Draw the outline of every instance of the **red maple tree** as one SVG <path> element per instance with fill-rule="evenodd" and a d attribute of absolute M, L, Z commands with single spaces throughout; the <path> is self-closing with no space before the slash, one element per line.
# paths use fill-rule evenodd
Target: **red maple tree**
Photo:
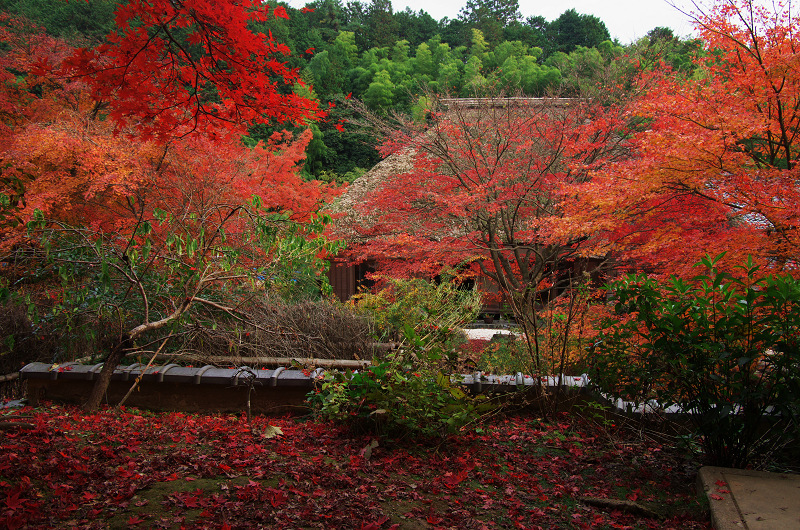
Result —
<path fill-rule="evenodd" d="M 0 78 L 8 134 L 2 138 L 3 178 L 0 189 L 4 211 L 3 243 L 10 252 L 6 259 L 48 259 L 59 269 L 65 298 L 88 287 L 105 298 L 97 307 L 136 317 L 121 334 L 105 363 L 86 408 L 97 408 L 112 371 L 140 335 L 169 328 L 200 306 L 229 315 L 237 309 L 220 295 L 277 275 L 280 268 L 318 276 L 324 240 L 313 240 L 324 222 L 315 212 L 333 188 L 302 180 L 299 172 L 311 133 L 278 132 L 257 146 L 245 146 L 240 138 L 249 123 L 300 123 L 318 116 L 316 102 L 292 94 L 291 87 L 300 79 L 278 59 L 287 49 L 268 36 L 250 30 L 251 24 L 271 15 L 284 16 L 286 12 L 253 2 L 140 2 L 133 0 L 117 9 L 117 28 L 99 48 L 74 52 L 31 26 L 18 33 L 18 24 L 1 25 L 13 45 L 1 56 L 20 76 Z M 45 254 L 35 252 L 39 244 L 51 250 Z M 224 285 L 225 289 L 209 298 L 208 293 Z M 35 251 L 18 252 L 26 244 Z"/>
<path fill-rule="evenodd" d="M 376 258 L 381 266 L 396 275 L 433 277 L 445 267 L 478 270 L 497 285 L 530 338 L 535 337 L 539 309 L 582 278 L 582 269 L 574 263 L 590 257 L 583 249 L 589 235 L 577 230 L 564 230 L 565 204 L 575 200 L 574 186 L 589 179 L 592 172 L 624 154 L 620 107 L 576 99 L 536 99 L 493 98 L 482 100 L 446 100 L 431 112 L 432 124 L 426 131 L 395 138 L 386 148 L 414 161 L 411 170 L 390 172 L 361 207 L 362 225 L 355 227 L 367 243 L 355 249 L 364 257 Z M 541 370 L 538 345 L 533 345 L 534 370 Z"/>
<path fill-rule="evenodd" d="M 112 119 L 119 125 L 134 125 L 144 138 L 154 136 L 162 140 L 196 131 L 210 134 L 241 133 L 246 125 L 253 123 L 302 123 L 320 114 L 316 102 L 293 93 L 291 87 L 303 84 L 298 70 L 287 67 L 285 59 L 291 52 L 286 45 L 276 42 L 271 33 L 265 34 L 253 28 L 272 17 L 288 18 L 285 9 L 254 0 L 156 0 L 152 1 L 130 0 L 116 10 L 116 28 L 99 47 L 78 49 L 63 66 L 63 73 L 88 80 L 93 98 L 100 108 L 107 108 Z"/>
<path fill-rule="evenodd" d="M 797 67 L 797 18 L 786 3 L 777 2 L 768 8 L 749 1 L 725 0 L 706 13 L 695 14 L 697 26 L 705 46 L 705 54 L 698 59 L 696 73 L 689 79 L 662 67 L 643 76 L 641 83 L 651 85 L 646 95 L 631 110 L 632 115 L 646 120 L 646 125 L 631 141 L 635 156 L 605 169 L 580 188 L 581 202 L 575 204 L 575 215 L 590 213 L 590 225 L 605 236 L 594 238 L 605 250 L 613 250 L 634 268 L 691 275 L 691 266 L 705 253 L 716 255 L 726 250 L 728 262 L 743 263 L 747 254 L 773 266 L 796 268 L 800 233 L 800 196 L 797 141 L 800 130 L 800 72 Z"/>

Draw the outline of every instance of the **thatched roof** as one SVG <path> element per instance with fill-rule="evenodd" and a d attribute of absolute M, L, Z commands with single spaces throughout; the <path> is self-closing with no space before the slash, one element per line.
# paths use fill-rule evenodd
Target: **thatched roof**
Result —
<path fill-rule="evenodd" d="M 516 97 L 510 97 L 506 98 L 458 98 L 440 99 L 439 103 L 446 108 L 453 108 L 457 107 L 462 108 L 502 108 L 512 106 L 541 106 L 546 105 L 552 108 L 566 108 L 584 100 L 577 98 L 538 98 Z"/>
<path fill-rule="evenodd" d="M 334 216 L 335 232 L 341 237 L 352 240 L 357 240 L 362 237 L 358 228 L 370 225 L 369 215 L 358 207 L 364 203 L 367 196 L 374 191 L 391 175 L 398 175 L 412 170 L 416 151 L 412 146 L 390 155 L 349 185 L 348 189 L 330 205 L 329 210 Z M 511 98 L 475 98 L 441 99 L 437 101 L 445 116 L 451 111 L 468 115 L 471 108 L 476 112 L 491 109 L 507 109 L 511 107 L 541 107 L 546 106 L 550 109 L 566 109 L 582 100 L 567 98 L 529 98 L 513 97 Z"/>
<path fill-rule="evenodd" d="M 413 158 L 415 153 L 413 149 L 405 149 L 400 152 L 392 154 L 380 162 L 366 173 L 351 183 L 346 191 L 330 206 L 330 210 L 334 215 L 337 231 L 342 235 L 355 235 L 354 226 L 360 225 L 365 221 L 363 213 L 358 208 L 369 194 L 376 190 L 385 179 L 391 175 L 401 174 L 410 171 L 413 167 Z"/>

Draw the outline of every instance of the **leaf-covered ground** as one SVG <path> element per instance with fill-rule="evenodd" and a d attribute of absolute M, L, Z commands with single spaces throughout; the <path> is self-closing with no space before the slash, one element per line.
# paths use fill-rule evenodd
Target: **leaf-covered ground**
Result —
<path fill-rule="evenodd" d="M 3 419 L 27 423 L 29 427 L 0 430 L 0 528 L 354 528 L 358 529 L 479 528 L 710 528 L 707 511 L 694 492 L 694 467 L 655 443 L 567 415 L 546 423 L 530 415 L 496 419 L 479 433 L 463 433 L 436 446 L 422 445 L 410 440 L 375 444 L 370 436 L 357 436 L 331 424 L 292 418 L 255 417 L 249 426 L 243 417 L 232 415 L 198 415 L 109 410 L 87 415 L 73 407 L 51 405 L 8 412 Z M 602 499 L 626 500 L 635 512 L 602 503 Z"/>

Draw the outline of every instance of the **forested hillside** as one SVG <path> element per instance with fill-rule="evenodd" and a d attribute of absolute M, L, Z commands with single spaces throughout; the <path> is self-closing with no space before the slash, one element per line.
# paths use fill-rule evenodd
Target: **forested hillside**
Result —
<path fill-rule="evenodd" d="M 581 95 L 601 78 L 613 75 L 629 81 L 633 69 L 611 64 L 620 59 L 630 57 L 626 64 L 647 65 L 660 57 L 678 68 L 690 68 L 692 56 L 700 49 L 699 41 L 680 41 L 669 28 L 657 27 L 636 43 L 612 42 L 605 24 L 595 16 L 581 14 L 570 8 L 550 23 L 539 15 L 522 19 L 516 1 L 468 0 L 459 14 L 437 21 L 424 11 L 394 11 L 390 0 L 355 1 L 317 0 L 298 10 L 281 3 L 269 2 L 276 10 L 269 21 L 253 22 L 254 29 L 270 33 L 292 51 L 284 59 L 291 68 L 297 68 L 311 90 L 300 89 L 303 96 L 317 99 L 329 112 L 325 121 L 308 125 L 314 135 L 307 148 L 304 174 L 309 178 L 342 181 L 354 179 L 377 162 L 376 140 L 347 122 L 353 116 L 344 103 L 350 99 L 363 100 L 367 107 L 379 113 L 399 112 L 414 115 L 420 95 L 429 92 L 457 97 L 479 96 L 498 89 L 533 96 L 552 94 L 563 96 Z M 61 0 L 4 0 L 4 10 L 24 16 L 45 27 L 49 34 L 88 46 L 99 42 L 112 30 L 118 0 L 91 0 L 87 2 L 65 2 Z M 254 139 L 268 138 L 275 128 L 263 126 L 250 129 Z"/>

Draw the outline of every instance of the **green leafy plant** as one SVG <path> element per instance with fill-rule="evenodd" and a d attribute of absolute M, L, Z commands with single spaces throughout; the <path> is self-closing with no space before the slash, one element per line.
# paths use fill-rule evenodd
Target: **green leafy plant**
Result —
<path fill-rule="evenodd" d="M 411 327 L 406 327 L 406 339 L 411 343 L 410 347 L 358 372 L 328 372 L 318 381 L 316 389 L 309 394 L 308 401 L 319 417 L 346 423 L 356 430 L 370 432 L 380 435 L 397 437 L 414 436 L 432 439 L 438 439 L 479 420 L 482 414 L 491 410 L 492 404 L 483 396 L 472 397 L 452 382 L 450 376 L 438 369 L 444 353 L 440 347 L 431 347 L 429 342 L 417 336 Z"/>
<path fill-rule="evenodd" d="M 477 316 L 481 306 L 480 292 L 463 290 L 452 279 L 443 274 L 442 281 L 437 284 L 420 279 L 407 280 L 387 278 L 388 286 L 376 293 L 363 293 L 354 298 L 354 302 L 359 311 L 370 314 L 374 321 L 379 339 L 401 341 L 407 327 L 413 328 L 414 333 L 429 343 L 444 344 L 464 339 L 458 333 L 464 323 L 474 320 Z"/>
<path fill-rule="evenodd" d="M 632 275 L 608 286 L 616 301 L 617 317 L 606 322 L 596 349 L 591 377 L 603 390 L 638 403 L 654 400 L 663 406 L 677 405 L 686 412 L 701 440 L 706 459 L 716 465 L 745 467 L 759 457 L 767 457 L 797 435 L 800 416 L 800 281 L 790 276 L 761 275 L 750 258 L 734 275 L 717 269 L 721 255 L 714 258 L 707 256 L 698 263 L 706 272 L 688 280 L 673 277 L 663 282 L 641 275 Z"/>
<path fill-rule="evenodd" d="M 477 365 L 478 369 L 488 373 L 501 374 L 528 373 L 529 365 L 527 361 L 527 348 L 523 340 L 516 340 L 516 336 L 510 336 L 501 340 L 493 340 L 488 343 L 481 353 Z"/>

